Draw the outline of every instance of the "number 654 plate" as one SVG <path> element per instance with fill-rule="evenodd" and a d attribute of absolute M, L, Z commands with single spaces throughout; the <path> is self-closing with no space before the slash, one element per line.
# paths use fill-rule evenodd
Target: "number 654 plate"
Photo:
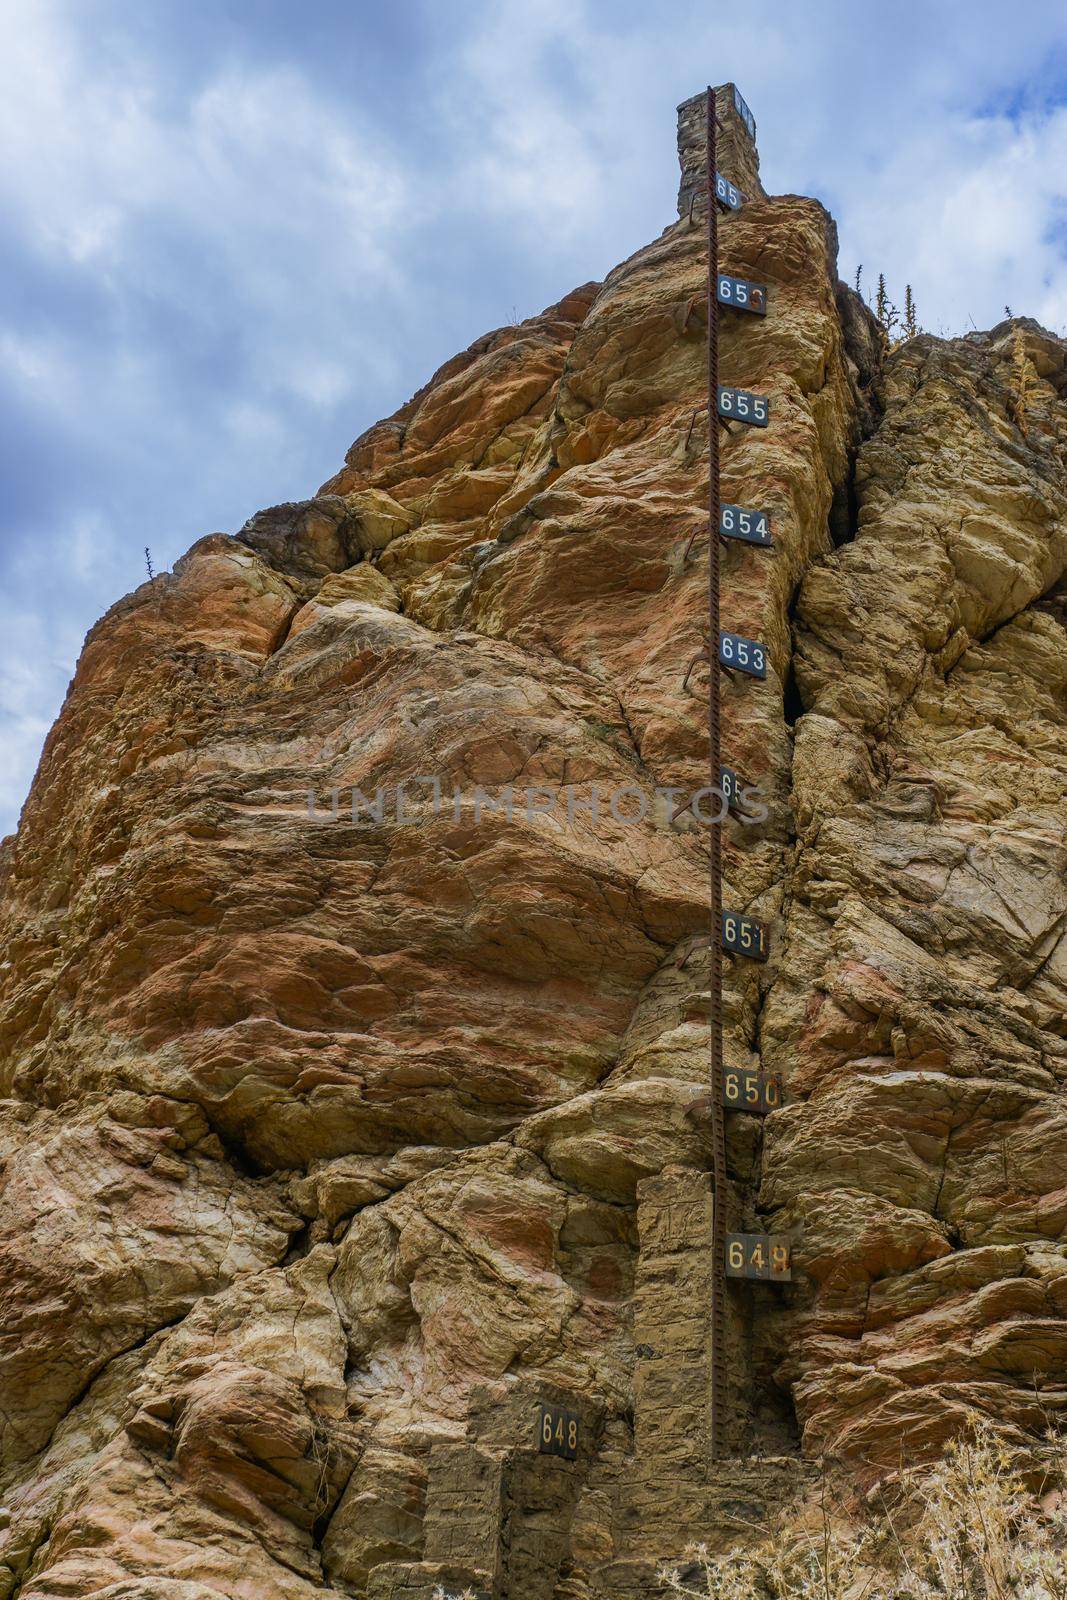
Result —
<path fill-rule="evenodd" d="M 719 533 L 724 537 L 740 540 L 768 547 L 772 546 L 770 515 L 767 511 L 746 508 L 729 504 L 721 504 Z"/>

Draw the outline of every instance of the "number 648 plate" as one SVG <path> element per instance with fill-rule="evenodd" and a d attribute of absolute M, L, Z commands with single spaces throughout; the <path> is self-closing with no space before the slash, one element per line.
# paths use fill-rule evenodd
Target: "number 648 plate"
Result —
<path fill-rule="evenodd" d="M 540 1453 L 555 1455 L 571 1461 L 577 1458 L 580 1439 L 580 1419 L 578 1415 L 557 1406 L 542 1403 L 539 1409 L 538 1432 L 538 1448 Z"/>

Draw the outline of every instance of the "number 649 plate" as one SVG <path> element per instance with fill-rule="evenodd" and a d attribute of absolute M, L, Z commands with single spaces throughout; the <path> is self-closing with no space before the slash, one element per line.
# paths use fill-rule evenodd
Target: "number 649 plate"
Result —
<path fill-rule="evenodd" d="M 731 1233 L 726 1236 L 725 1274 L 729 1278 L 743 1278 L 782 1282 L 791 1281 L 790 1243 L 787 1237 L 761 1234 Z"/>

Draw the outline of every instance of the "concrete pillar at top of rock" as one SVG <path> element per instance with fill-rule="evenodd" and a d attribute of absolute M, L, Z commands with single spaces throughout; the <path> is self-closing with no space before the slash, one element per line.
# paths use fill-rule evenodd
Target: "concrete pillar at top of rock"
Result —
<path fill-rule="evenodd" d="M 734 84 L 730 82 L 715 88 L 716 107 L 719 120 L 717 164 L 720 172 L 731 181 L 750 199 L 766 197 L 760 178 L 758 148 L 738 109 Z M 688 216 L 692 205 L 696 215 L 704 209 L 706 190 L 706 93 L 702 92 L 682 102 L 677 109 L 677 139 L 681 176 L 678 197 L 679 216 Z"/>

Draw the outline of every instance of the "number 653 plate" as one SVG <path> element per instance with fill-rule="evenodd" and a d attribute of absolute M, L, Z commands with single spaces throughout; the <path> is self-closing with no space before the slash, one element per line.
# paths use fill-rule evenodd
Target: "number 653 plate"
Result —
<path fill-rule="evenodd" d="M 735 210 L 740 209 L 742 202 L 741 194 L 738 188 L 722 174 L 717 172 L 715 182 L 716 199 L 731 209 Z"/>
<path fill-rule="evenodd" d="M 725 631 L 720 632 L 718 659 L 722 665 L 732 669 L 738 670 L 758 679 L 765 679 L 767 675 L 765 646 L 760 642 Z"/>

